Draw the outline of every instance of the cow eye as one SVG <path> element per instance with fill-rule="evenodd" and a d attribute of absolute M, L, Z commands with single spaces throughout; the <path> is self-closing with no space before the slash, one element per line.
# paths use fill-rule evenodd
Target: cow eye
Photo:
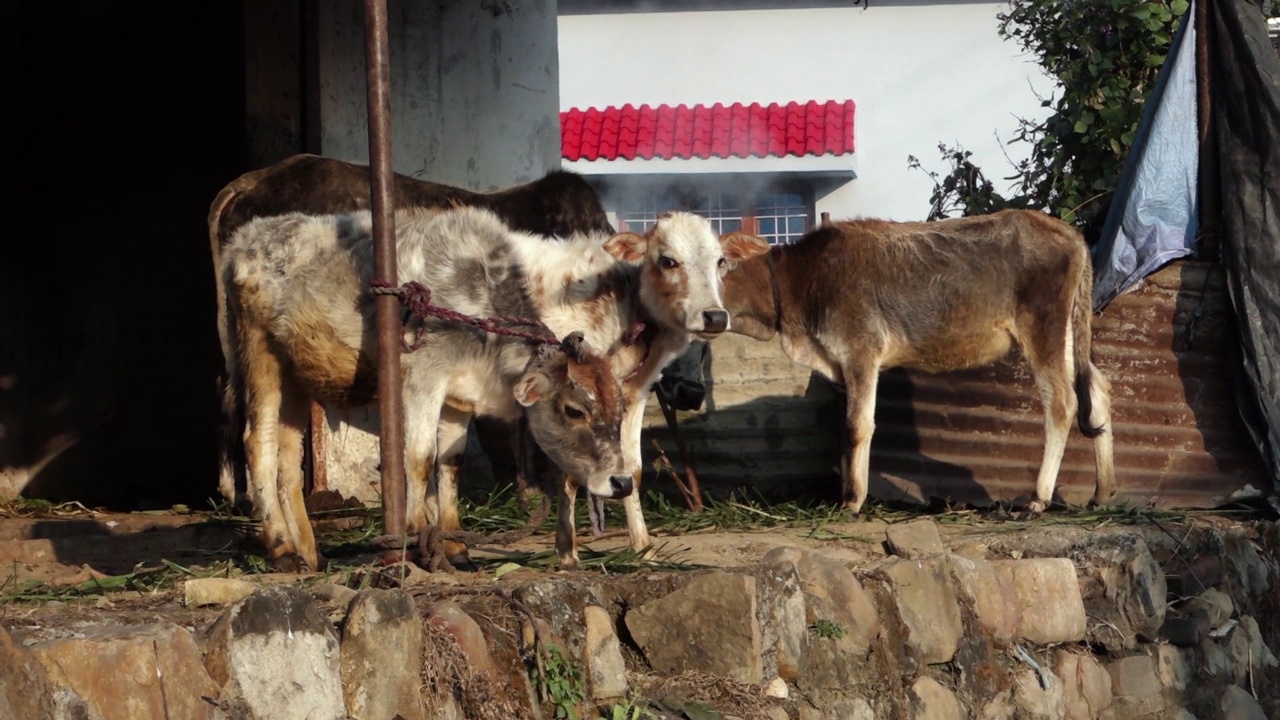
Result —
<path fill-rule="evenodd" d="M 665 255 L 659 257 L 659 264 L 662 269 L 670 270 L 679 266 L 679 263 L 675 260 Z"/>
<path fill-rule="evenodd" d="M 566 416 L 572 420 L 580 420 L 585 418 L 585 412 L 581 409 L 574 406 L 566 404 L 563 408 L 563 411 Z"/>

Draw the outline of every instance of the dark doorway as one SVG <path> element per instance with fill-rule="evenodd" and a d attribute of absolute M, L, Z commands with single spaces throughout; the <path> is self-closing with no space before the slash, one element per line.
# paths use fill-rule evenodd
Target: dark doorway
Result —
<path fill-rule="evenodd" d="M 205 219 L 213 194 L 245 168 L 243 5 L 227 3 L 100 4 L 24 3 L 16 7 L 18 52 L 10 73 L 9 114 L 18 118 L 10 171 L 21 231 L 9 230 L 0 267 L 0 470 L 28 474 L 24 496 L 130 509 L 181 502 L 200 504 L 216 494 L 214 380 L 221 360 L 216 337 L 212 271 Z"/>

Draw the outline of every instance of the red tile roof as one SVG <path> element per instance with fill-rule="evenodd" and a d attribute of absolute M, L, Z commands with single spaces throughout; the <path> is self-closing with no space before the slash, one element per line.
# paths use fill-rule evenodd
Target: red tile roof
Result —
<path fill-rule="evenodd" d="M 757 157 L 774 157 L 834 154 L 842 155 L 854 152 L 854 104 L 853 100 L 818 102 L 812 100 L 806 103 L 731 105 L 650 105 L 579 109 L 575 108 L 561 113 L 562 157 L 568 161 L 585 160 Z"/>

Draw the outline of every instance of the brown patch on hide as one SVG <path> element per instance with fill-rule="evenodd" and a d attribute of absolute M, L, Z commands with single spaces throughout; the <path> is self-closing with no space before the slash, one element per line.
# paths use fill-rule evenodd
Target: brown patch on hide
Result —
<path fill-rule="evenodd" d="M 351 212 L 370 209 L 369 165 L 301 153 L 266 168 L 247 173 L 229 183 L 219 195 L 210 212 L 210 227 L 217 225 L 218 243 L 224 247 L 236 229 L 255 217 L 297 212 L 315 215 Z M 513 228 L 543 236 L 567 236 L 575 232 L 613 232 L 598 196 L 582 175 L 557 169 L 536 180 L 497 191 L 482 193 L 393 173 L 395 210 L 412 207 L 437 208 L 468 206 L 490 209 Z"/>
<path fill-rule="evenodd" d="M 306 313 L 299 313 L 294 316 L 288 345 L 286 351 L 299 381 L 314 398 L 341 406 L 359 406 L 371 402 L 376 395 L 377 375 L 375 360 L 370 354 L 350 347 L 339 338 L 331 324 L 322 317 Z"/>
<path fill-rule="evenodd" d="M 571 360 L 567 364 L 567 376 L 570 381 L 591 394 L 595 399 L 596 404 L 595 413 L 597 420 L 601 423 L 611 426 L 621 421 L 622 413 L 622 400 L 617 380 L 614 376 L 606 359 L 591 357 L 584 364 Z"/>
<path fill-rule="evenodd" d="M 672 269 L 664 270 L 655 265 L 646 265 L 644 272 L 649 274 L 650 284 L 662 305 L 666 307 L 671 314 L 678 314 L 680 302 L 687 299 L 688 291 L 687 273 L 684 264 Z"/>

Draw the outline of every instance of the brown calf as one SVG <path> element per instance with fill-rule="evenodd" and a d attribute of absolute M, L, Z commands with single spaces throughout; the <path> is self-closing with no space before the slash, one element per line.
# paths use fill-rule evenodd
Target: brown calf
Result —
<path fill-rule="evenodd" d="M 851 453 L 842 464 L 845 505 L 856 515 L 866 500 L 877 381 L 881 369 L 901 367 L 941 373 L 989 364 L 1005 356 L 1015 341 L 1029 362 L 1046 411 L 1046 444 L 1030 511 L 1039 513 L 1051 502 L 1073 414 L 1082 432 L 1095 441 L 1097 477 L 1094 503 L 1106 503 L 1115 490 L 1110 423 L 1110 384 L 1091 361 L 1091 260 L 1082 236 L 1068 225 L 1038 211 L 1012 211 L 929 223 L 862 220 L 835 223 L 812 230 L 794 245 L 774 248 L 767 256 L 739 264 L 726 275 L 724 299 L 732 317 L 731 331 L 766 341 L 780 334 L 782 347 L 793 361 L 812 368 L 847 388 L 847 425 L 851 435 Z"/>

